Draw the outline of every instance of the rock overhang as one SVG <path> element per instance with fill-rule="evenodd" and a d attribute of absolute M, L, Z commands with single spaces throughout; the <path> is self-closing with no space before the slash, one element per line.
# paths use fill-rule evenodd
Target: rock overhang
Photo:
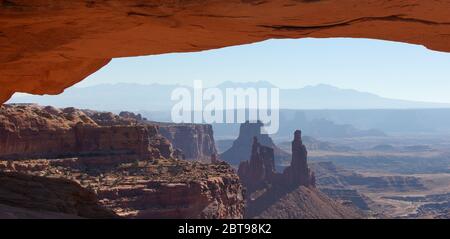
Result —
<path fill-rule="evenodd" d="M 447 11 L 450 7 L 450 2 L 431 0 L 414 0 L 405 2 L 401 0 L 233 0 L 226 1 L 208 0 L 166 1 L 158 0 L 102 1 L 4 0 L 0 4 L 0 102 L 5 102 L 14 92 L 23 92 L 35 94 L 57 94 L 106 65 L 112 58 L 132 56 L 152 55 L 176 52 L 192 52 L 250 43 L 271 39 L 298 38 L 323 38 L 338 37 L 369 38 L 418 44 L 437 51 L 450 52 L 450 16 Z"/>

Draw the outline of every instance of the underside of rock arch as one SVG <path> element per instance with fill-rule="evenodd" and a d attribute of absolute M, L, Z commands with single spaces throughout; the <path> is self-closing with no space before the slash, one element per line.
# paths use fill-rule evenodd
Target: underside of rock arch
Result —
<path fill-rule="evenodd" d="M 434 0 L 224 0 L 81 0 L 68 1 L 47 0 L 0 0 L 0 103 L 5 101 L 15 92 L 24 92 L 36 94 L 58 94 L 68 87 L 82 80 L 108 63 L 112 58 L 132 56 L 161 54 L 175 52 L 191 52 L 249 43 L 275 38 L 299 38 L 312 37 L 317 38 L 340 37 L 369 38 L 396 41 L 422 45 L 433 50 L 450 52 L 450 1 Z"/>

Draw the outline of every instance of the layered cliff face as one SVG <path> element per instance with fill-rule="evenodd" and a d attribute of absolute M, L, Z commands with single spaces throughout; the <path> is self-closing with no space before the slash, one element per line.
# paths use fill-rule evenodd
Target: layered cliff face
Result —
<path fill-rule="evenodd" d="M 196 160 L 206 162 L 211 162 L 211 158 L 216 156 L 217 152 L 213 135 L 213 130 L 211 125 L 201 124 L 172 124 L 158 123 L 160 133 L 171 142 L 174 148 L 180 149 L 182 154 L 185 159 L 190 160 Z"/>
<path fill-rule="evenodd" d="M 73 211 L 66 210 L 57 205 L 52 205 L 52 197 L 48 198 L 49 190 L 70 205 L 74 204 L 66 185 L 50 184 L 54 181 L 76 186 L 81 192 L 89 192 L 85 204 L 94 203 L 110 213 L 108 217 L 145 218 L 242 218 L 244 209 L 243 190 L 238 178 L 232 169 L 226 164 L 210 164 L 194 163 L 182 160 L 168 159 L 137 160 L 131 163 L 125 163 L 121 162 L 114 165 L 109 164 L 105 167 L 98 163 L 93 167 L 91 162 L 74 158 L 69 159 L 0 161 L 0 172 L 13 172 L 17 174 L 24 175 L 23 184 L 27 184 L 26 179 L 33 181 L 37 178 L 43 182 L 31 190 L 18 184 L 16 188 L 4 191 L 5 185 L 0 185 L 0 191 L 6 194 L 0 194 L 0 204 L 4 203 L 4 198 L 8 199 L 8 205 L 20 208 L 24 207 L 37 211 L 42 209 L 55 212 L 73 214 Z M 11 190 L 18 195 L 24 194 L 23 190 L 30 190 L 25 194 L 35 201 L 25 204 L 15 200 Z M 93 217 L 89 214 L 77 213 L 82 217 Z M 11 180 L 18 180 L 14 175 Z"/>
<path fill-rule="evenodd" d="M 69 206 L 75 207 L 77 200 L 86 200 L 86 203 L 94 202 L 112 212 L 109 217 L 117 216 L 131 218 L 242 218 L 244 205 L 242 188 L 237 176 L 229 165 L 223 163 L 207 164 L 176 159 L 174 150 L 170 142 L 160 135 L 158 125 L 138 121 L 131 116 L 85 110 L 81 111 L 73 108 L 59 109 L 34 105 L 3 105 L 0 110 L 0 172 L 13 173 L 6 185 L 0 185 L 0 191 L 6 194 L 0 196 L 0 204 L 4 204 L 8 211 L 26 216 L 63 217 L 68 214 L 73 216 L 94 217 L 79 212 Z M 27 180 L 40 182 L 32 191 L 27 187 L 4 188 L 21 179 L 25 185 Z M 26 195 L 30 198 L 25 202 L 14 200 L 15 195 Z M 59 199 L 70 205 L 53 204 L 53 193 Z M 75 195 L 77 189 L 82 196 Z"/>
<path fill-rule="evenodd" d="M 171 152 L 170 143 L 158 134 L 157 126 L 151 125 L 138 125 L 125 119 L 109 113 L 87 112 L 72 108 L 58 109 L 51 107 L 44 107 L 36 105 L 2 105 L 0 109 L 0 158 L 54 158 L 78 156 L 83 157 L 122 157 L 149 158 L 170 157 Z"/>
<path fill-rule="evenodd" d="M 189 160 L 195 160 L 205 162 L 211 162 L 213 157 L 217 157 L 217 152 L 215 144 L 212 126 L 207 124 L 179 124 L 156 122 L 150 121 L 138 114 L 124 111 L 120 113 L 118 117 L 114 119 L 111 117 L 100 117 L 91 114 L 91 117 L 98 123 L 105 121 L 109 122 L 113 121 L 117 124 L 126 119 L 126 122 L 133 122 L 136 124 L 149 124 L 158 126 L 158 132 L 171 143 L 175 151 L 177 157 Z"/>
<path fill-rule="evenodd" d="M 402 0 L 361 1 L 357 0 L 300 1 L 284 0 L 234 0 L 226 1 L 206 0 L 168 1 L 154 0 L 145 2 L 137 0 L 123 1 L 119 0 L 101 1 L 9 0 L 0 2 L 0 96 L 0 102 L 4 102 L 15 92 L 26 92 L 36 94 L 57 94 L 96 71 L 115 57 L 137 56 L 177 52 L 190 52 L 255 42 L 273 38 L 334 37 L 346 37 L 369 38 L 398 41 L 423 45 L 431 49 L 450 52 L 450 17 L 447 11 L 450 7 L 450 3 L 446 1 L 414 1 L 406 3 Z"/>
<path fill-rule="evenodd" d="M 286 152 L 277 147 L 272 140 L 267 134 L 263 134 L 261 131 L 263 124 L 260 122 L 248 122 L 248 121 L 240 125 L 240 129 L 238 138 L 234 141 L 231 148 L 221 154 L 220 157 L 223 160 L 233 165 L 238 166 L 241 162 L 246 161 L 251 157 L 252 150 L 252 146 L 253 138 L 256 138 L 258 142 L 262 145 L 269 147 L 273 149 L 274 157 L 276 162 L 284 161 L 288 159 L 290 155 Z"/>

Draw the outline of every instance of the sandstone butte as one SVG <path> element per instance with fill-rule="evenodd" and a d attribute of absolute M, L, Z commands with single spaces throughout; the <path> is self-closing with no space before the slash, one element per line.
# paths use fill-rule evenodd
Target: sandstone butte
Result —
<path fill-rule="evenodd" d="M 430 0 L 240 0 L 152 0 L 68 1 L 46 0 L 1 0 L 0 8 L 0 102 L 4 102 L 15 92 L 25 92 L 35 94 L 59 94 L 66 88 L 82 80 L 108 63 L 112 58 L 180 52 L 191 52 L 249 43 L 275 38 L 299 38 L 312 37 L 317 38 L 340 37 L 369 38 L 396 41 L 422 45 L 433 50 L 450 52 L 450 24 L 450 1 Z"/>

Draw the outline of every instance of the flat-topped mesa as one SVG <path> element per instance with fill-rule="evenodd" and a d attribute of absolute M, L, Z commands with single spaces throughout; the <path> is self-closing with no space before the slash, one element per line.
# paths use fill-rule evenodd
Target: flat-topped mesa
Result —
<path fill-rule="evenodd" d="M 232 147 L 220 155 L 221 159 L 233 165 L 238 165 L 242 162 L 248 160 L 251 156 L 252 141 L 255 136 L 258 142 L 263 145 L 272 148 L 274 152 L 274 156 L 275 160 L 281 161 L 288 158 L 289 154 L 278 148 L 268 134 L 265 134 L 261 132 L 263 125 L 262 121 L 252 122 L 247 121 L 240 125 L 240 129 L 238 138 L 234 141 Z"/>
<path fill-rule="evenodd" d="M 114 159 L 129 160 L 171 157 L 173 151 L 170 142 L 159 134 L 157 126 L 138 124 L 127 119 L 110 113 L 88 111 L 84 111 L 73 108 L 58 109 L 51 107 L 45 107 L 29 104 L 22 105 L 4 105 L 0 107 L 0 157 L 4 159 L 49 158 L 79 157 L 90 158 L 108 157 L 112 163 Z"/>
<path fill-rule="evenodd" d="M 242 183 L 246 186 L 248 191 L 252 192 L 271 184 L 275 175 L 274 150 L 269 147 L 261 145 L 258 141 L 257 137 L 254 137 L 253 140 L 252 151 L 251 156 L 249 161 L 245 161 L 241 162 L 239 166 L 238 173 Z"/>
<path fill-rule="evenodd" d="M 261 138 L 263 143 L 267 143 L 272 140 L 270 140 L 266 137 L 263 137 L 267 135 L 261 134 L 261 128 L 263 127 L 263 123 L 262 122 L 258 120 L 258 121 L 251 123 L 250 121 L 246 121 L 246 122 L 240 125 L 239 138 L 253 136 L 257 136 Z M 263 141 L 268 141 L 266 142 Z"/>
<path fill-rule="evenodd" d="M 302 141 L 302 134 L 301 130 L 296 130 L 294 133 L 294 139 L 292 142 L 292 158 L 291 165 L 284 170 L 283 174 L 289 185 L 294 186 L 312 186 L 315 182 L 314 173 L 310 171 L 307 161 L 307 150 L 305 146 Z"/>

